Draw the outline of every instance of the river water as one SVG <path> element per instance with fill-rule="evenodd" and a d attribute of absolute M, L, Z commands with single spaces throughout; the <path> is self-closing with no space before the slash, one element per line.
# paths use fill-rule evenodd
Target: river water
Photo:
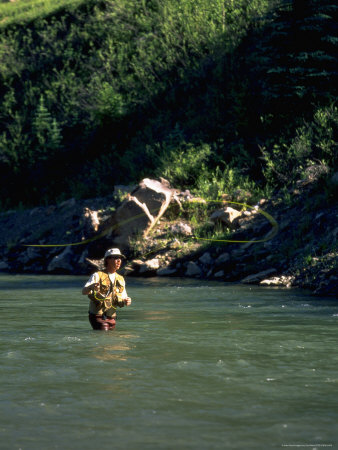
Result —
<path fill-rule="evenodd" d="M 217 449 L 334 448 L 338 447 L 338 391 L 337 387 L 338 305 L 334 300 L 313 297 L 303 291 L 267 288 L 185 279 L 127 279 L 128 294 L 134 299 L 131 307 L 120 309 L 115 331 L 92 331 L 87 318 L 87 298 L 79 293 L 86 279 L 82 277 L 0 275 L 1 337 L 1 399 L 0 422 L 1 449 Z"/>

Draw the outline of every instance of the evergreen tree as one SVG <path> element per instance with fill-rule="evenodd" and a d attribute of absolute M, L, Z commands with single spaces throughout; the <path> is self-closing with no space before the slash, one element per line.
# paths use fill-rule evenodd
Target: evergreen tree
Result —
<path fill-rule="evenodd" d="M 52 117 L 45 105 L 44 98 L 45 97 L 41 96 L 39 102 L 36 113 L 33 120 L 33 134 L 34 138 L 33 141 L 35 145 L 33 149 L 33 158 L 35 161 L 40 160 L 47 160 L 54 152 L 60 148 L 62 137 L 60 128 L 55 118 Z"/>

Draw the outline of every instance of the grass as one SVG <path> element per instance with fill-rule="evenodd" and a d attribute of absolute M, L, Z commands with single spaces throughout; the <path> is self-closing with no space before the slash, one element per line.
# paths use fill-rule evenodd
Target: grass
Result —
<path fill-rule="evenodd" d="M 0 3 L 0 28 L 2 28 L 12 24 L 23 24 L 49 15 L 66 6 L 75 6 L 86 2 L 83 0 L 17 0 L 13 2 Z"/>

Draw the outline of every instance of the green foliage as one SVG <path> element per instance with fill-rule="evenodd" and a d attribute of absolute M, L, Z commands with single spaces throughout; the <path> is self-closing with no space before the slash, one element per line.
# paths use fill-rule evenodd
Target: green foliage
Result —
<path fill-rule="evenodd" d="M 332 80 L 336 59 L 334 51 L 334 12 L 327 1 L 320 5 L 312 0 L 306 10 L 297 12 L 300 25 L 310 28 L 310 39 L 301 39 L 299 48 L 294 48 L 293 8 L 276 0 L 143 0 L 139 3 L 132 0 L 59 0 L 18 0 L 0 4 L 0 187 L 9 203 L 46 201 L 60 195 L 81 197 L 109 193 L 112 185 L 138 181 L 142 176 L 165 176 L 176 186 L 199 190 L 205 195 L 215 196 L 238 187 L 253 192 L 262 180 L 262 167 L 258 145 L 265 149 L 265 176 L 272 184 L 281 181 L 275 173 L 286 174 L 290 162 L 297 160 L 296 176 L 307 160 L 336 162 L 333 151 L 336 135 L 329 112 L 318 113 L 318 125 L 304 125 L 289 149 L 290 136 L 304 116 L 311 114 L 313 103 L 327 105 L 335 96 Z M 14 186 L 21 187 L 20 199 L 16 191 Z M 332 136 L 328 137 L 326 129 L 332 129 Z M 30 193 L 22 188 L 31 185 Z"/>
<path fill-rule="evenodd" d="M 160 158 L 159 165 L 159 173 L 163 173 L 163 176 L 169 180 L 173 185 L 183 189 L 194 185 L 201 176 L 206 174 L 207 170 L 206 162 L 207 162 L 211 154 L 211 147 L 207 144 L 200 144 L 198 147 L 191 144 L 183 144 L 180 146 L 170 151 L 165 151 L 168 149 L 165 149 Z"/>
<path fill-rule="evenodd" d="M 84 168 L 83 173 L 81 173 L 69 180 L 71 196 L 77 198 L 90 198 L 96 196 L 102 196 L 106 194 L 107 189 L 107 185 L 113 186 L 115 184 L 112 173 L 113 162 L 109 155 L 104 154 L 99 157 L 91 161 L 88 161 Z"/>
<path fill-rule="evenodd" d="M 60 149 L 62 137 L 60 128 L 55 118 L 52 117 L 45 105 L 43 96 L 41 95 L 37 110 L 33 118 L 33 142 L 35 143 L 34 152 L 34 161 L 46 160 L 50 157 L 50 153 Z"/>
<path fill-rule="evenodd" d="M 338 108 L 332 104 L 331 106 L 317 109 L 314 114 L 312 122 L 306 123 L 296 130 L 296 134 L 290 144 L 283 142 L 274 144 L 270 150 L 262 149 L 264 159 L 266 165 L 264 172 L 267 182 L 271 185 L 291 185 L 302 178 L 306 169 L 310 166 L 321 164 L 326 165 L 332 169 L 337 168 L 337 141 L 336 139 L 338 131 Z"/>
<path fill-rule="evenodd" d="M 215 171 L 208 173 L 207 171 L 199 176 L 197 183 L 197 188 L 196 190 L 201 197 L 210 200 L 221 200 L 225 193 L 230 198 L 236 191 L 240 190 L 243 191 L 244 197 L 247 196 L 247 199 L 260 192 L 256 184 L 247 176 L 243 176 L 237 168 L 233 168 L 226 166 L 223 170 L 218 166 Z M 254 197 L 250 200 L 253 201 Z"/>
<path fill-rule="evenodd" d="M 5 2 L 0 3 L 0 27 L 6 27 L 12 24 L 23 24 L 27 22 L 56 12 L 65 6 L 76 6 L 84 2 L 84 0 L 63 0 L 60 2 L 56 2 L 52 0 L 17 0 L 14 2 Z"/>

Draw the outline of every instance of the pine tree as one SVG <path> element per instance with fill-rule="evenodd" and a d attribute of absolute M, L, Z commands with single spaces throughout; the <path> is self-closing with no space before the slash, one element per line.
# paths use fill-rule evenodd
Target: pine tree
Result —
<path fill-rule="evenodd" d="M 311 107 L 314 103 L 326 104 L 337 97 L 337 47 L 338 43 L 337 32 L 338 6 L 331 0 L 294 0 L 290 2 L 282 2 L 265 28 L 252 33 L 243 46 L 242 51 L 244 63 L 242 69 L 248 71 L 252 90 L 259 99 L 258 103 L 262 106 L 261 110 L 283 113 L 289 112 L 292 107 L 295 113 Z"/>
<path fill-rule="evenodd" d="M 50 157 L 50 153 L 55 151 L 60 148 L 62 137 L 60 128 L 55 118 L 52 117 L 45 105 L 44 97 L 41 95 L 36 113 L 33 122 L 33 131 L 34 141 L 33 160 L 46 160 Z"/>

